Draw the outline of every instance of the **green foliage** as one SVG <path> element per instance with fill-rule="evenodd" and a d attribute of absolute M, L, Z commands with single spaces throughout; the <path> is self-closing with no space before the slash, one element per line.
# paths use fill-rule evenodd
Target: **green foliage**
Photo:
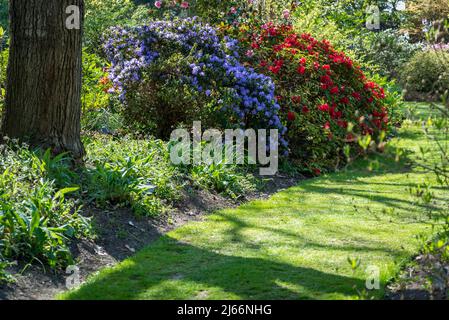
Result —
<path fill-rule="evenodd" d="M 389 119 L 391 124 L 388 129 L 388 134 L 396 134 L 396 126 L 400 126 L 403 119 L 404 99 L 403 101 L 402 89 L 395 79 L 391 79 L 387 76 L 382 76 L 376 73 L 370 75 L 370 79 L 381 86 L 385 91 L 384 104 L 389 107 Z"/>
<path fill-rule="evenodd" d="M 9 0 L 0 0 L 0 28 L 3 28 L 4 30 L 8 30 L 8 25 L 9 7 Z M 1 35 L 0 38 L 1 39 Z"/>
<path fill-rule="evenodd" d="M 99 205 L 130 206 L 138 216 L 156 216 L 166 211 L 173 204 L 180 199 L 186 181 L 193 187 L 215 191 L 231 197 L 236 198 L 253 189 L 256 183 L 250 175 L 233 166 L 192 166 L 178 167 L 171 163 L 167 143 L 149 138 L 144 140 L 125 137 L 118 139 L 108 136 L 96 134 L 84 137 L 87 154 L 86 165 L 74 171 L 72 167 L 72 160 L 64 154 L 53 157 L 49 151 L 30 150 L 27 145 L 19 145 L 14 141 L 0 146 L 0 281 L 10 280 L 5 270 L 10 262 L 16 259 L 28 262 L 39 261 L 53 268 L 61 268 L 73 262 L 68 246 L 71 240 L 91 236 L 90 221 L 80 214 L 79 200 L 65 197 L 68 193 L 84 200 L 93 200 Z"/>
<path fill-rule="evenodd" d="M 243 169 L 236 166 L 220 164 L 214 165 L 184 165 L 176 166 L 171 163 L 168 143 L 148 138 L 144 140 L 127 137 L 116 139 L 101 135 L 95 135 L 85 140 L 86 149 L 88 154 L 86 170 L 83 175 L 83 190 L 87 193 L 89 198 L 101 206 L 112 205 L 131 206 L 136 214 L 143 216 L 156 216 L 168 209 L 171 205 L 180 199 L 182 189 L 188 188 L 186 183 L 195 188 L 214 191 L 235 199 L 239 198 L 250 191 L 256 190 L 257 182 L 249 172 L 250 168 Z"/>
<path fill-rule="evenodd" d="M 112 26 L 121 25 L 125 25 L 131 23 L 133 14 L 136 7 L 131 0 L 86 0 L 84 31 L 84 43 L 89 52 L 101 54 L 102 50 L 102 36 L 105 30 L 106 30 Z"/>
<path fill-rule="evenodd" d="M 33 152 L 25 145 L 19 146 L 15 142 L 0 146 L 1 159 L 0 164 L 0 258 L 7 259 L 13 259 L 38 260 L 49 265 L 53 268 L 63 267 L 72 262 L 71 255 L 68 246 L 71 239 L 88 236 L 90 232 L 89 221 L 79 214 L 79 207 L 74 200 L 66 199 L 66 194 L 76 191 L 76 187 L 58 190 L 57 183 L 52 177 L 64 178 L 62 172 L 67 171 L 61 157 L 54 160 L 50 158 L 49 152 L 45 153 L 42 158 L 38 153 Z"/>
<path fill-rule="evenodd" d="M 40 150 L 33 151 L 36 156 L 32 157 L 33 161 L 32 165 L 41 172 L 42 176 L 48 180 L 53 181 L 58 188 L 63 188 L 75 185 L 79 183 L 76 173 L 72 171 L 71 166 L 72 160 L 67 153 L 62 153 L 54 157 L 49 149 L 44 152 Z"/>
<path fill-rule="evenodd" d="M 440 100 L 440 98 L 449 88 L 449 53 L 442 51 L 429 50 L 417 52 L 405 66 L 400 74 L 400 81 L 406 91 L 406 98 L 411 99 L 423 99 Z"/>
<path fill-rule="evenodd" d="M 337 22 L 326 17 L 323 13 L 324 8 L 316 3 L 315 5 L 306 9 L 303 7 L 298 8 L 294 13 L 293 25 L 296 31 L 300 33 L 308 33 L 314 35 L 318 40 L 331 39 L 334 46 L 340 50 L 347 50 L 351 44 L 347 28 L 341 28 Z"/>
<path fill-rule="evenodd" d="M 256 181 L 254 176 L 235 166 L 221 163 L 220 164 L 202 165 L 194 165 L 189 168 L 189 174 L 194 184 L 195 185 L 203 189 L 211 189 L 235 199 L 239 198 L 251 191 L 256 190 Z"/>
<path fill-rule="evenodd" d="M 162 18 L 170 19 L 174 17 L 200 17 L 202 20 L 213 23 L 217 23 L 221 22 L 229 17 L 229 9 L 234 6 L 235 7 L 245 4 L 248 0 L 230 0 L 226 1 L 220 0 L 188 0 L 189 7 L 184 9 L 181 5 L 184 0 L 161 1 L 161 8 L 158 8 L 154 5 L 157 0 L 142 0 L 140 1 L 134 1 L 138 4 L 146 4 L 146 6 L 139 6 L 135 13 L 135 17 L 139 16 L 139 15 L 148 17 L 149 16 L 153 19 L 164 19 Z M 145 16 L 138 13 L 142 11 L 145 10 Z"/>
<path fill-rule="evenodd" d="M 435 193 L 437 187 L 448 191 L 449 185 L 449 106 L 448 93 L 446 93 L 439 104 L 431 104 L 426 118 L 422 117 L 420 123 L 428 140 L 430 145 L 428 148 L 420 147 L 420 156 L 416 161 L 416 165 L 424 169 L 436 178 L 436 183 L 432 184 L 427 182 L 411 190 L 418 199 L 420 204 L 425 208 L 430 218 L 434 220 L 434 224 L 437 231 L 434 237 L 429 241 L 425 241 L 423 247 L 423 252 L 434 255 L 446 263 L 449 262 L 449 203 L 446 199 L 440 200 Z M 438 214 L 440 209 L 443 210 L 442 214 Z M 438 55 L 443 54 L 439 51 Z"/>
<path fill-rule="evenodd" d="M 380 75 L 389 77 L 390 79 L 397 78 L 398 74 L 403 67 L 405 63 L 409 61 L 416 52 L 422 49 L 422 45 L 411 43 L 408 37 L 399 33 L 391 29 L 375 32 L 366 31 L 361 33 L 353 38 L 349 46 L 353 51 L 358 60 L 363 61 L 370 70 L 380 74 Z"/>
<path fill-rule="evenodd" d="M 205 94 L 200 92 L 190 84 L 186 84 L 179 75 L 185 75 L 190 73 L 189 64 L 195 62 L 193 56 L 185 56 L 177 52 L 175 48 L 166 46 L 167 51 L 164 58 L 159 63 L 155 63 L 145 71 L 145 78 L 132 86 L 127 105 L 123 107 L 122 114 L 126 124 L 135 130 L 149 132 L 160 138 L 169 139 L 171 133 L 177 126 L 190 125 L 195 120 L 203 119 L 203 123 L 209 117 L 213 116 L 212 110 L 205 108 L 210 100 Z"/>
<path fill-rule="evenodd" d="M 298 6 L 298 10 L 303 11 L 307 13 L 316 8 L 320 8 L 323 18 L 335 22 L 339 28 L 349 31 L 353 34 L 357 34 L 365 28 L 367 17 L 367 10 L 371 5 L 375 5 L 379 8 L 380 16 L 381 30 L 392 29 L 398 29 L 403 21 L 405 21 L 405 12 L 398 10 L 398 5 L 402 0 L 378 0 L 374 1 L 364 0 L 305 0 Z"/>
<path fill-rule="evenodd" d="M 128 138 L 123 138 L 119 142 L 104 136 L 100 136 L 87 142 L 86 146 L 89 164 L 95 169 L 87 169 L 87 182 L 86 188 L 90 197 L 100 205 L 112 204 L 131 205 L 137 214 L 151 216 L 159 214 L 170 204 L 178 198 L 178 193 L 181 186 L 177 169 L 171 165 L 166 145 L 162 142 L 157 140 L 135 140 Z"/>
<path fill-rule="evenodd" d="M 109 104 L 109 96 L 107 91 L 110 87 L 105 70 L 107 66 L 107 63 L 99 57 L 84 50 L 83 53 L 83 69 L 82 106 L 82 111 L 85 112 L 107 108 Z"/>
<path fill-rule="evenodd" d="M 82 95 L 81 99 L 82 103 L 82 110 L 81 125 L 83 130 L 98 131 L 106 133 L 114 132 L 123 127 L 122 118 L 115 110 L 114 106 L 117 104 L 113 98 L 108 92 L 111 86 L 111 84 L 107 76 L 107 62 L 95 54 L 89 53 L 86 48 L 83 52 L 83 62 Z"/>
<path fill-rule="evenodd" d="M 449 15 L 449 0 L 407 0 L 407 18 L 404 24 L 403 28 L 411 37 L 415 41 L 422 41 L 427 39 L 429 29 L 433 29 L 437 32 L 435 32 L 432 40 L 439 42 L 447 42 L 449 34 L 448 28 L 443 24 L 448 21 Z"/>
<path fill-rule="evenodd" d="M 4 261 L 1 255 L 0 256 L 0 285 L 6 282 L 13 282 L 14 279 L 12 277 L 6 270 L 9 265 L 9 264 L 5 259 Z"/>

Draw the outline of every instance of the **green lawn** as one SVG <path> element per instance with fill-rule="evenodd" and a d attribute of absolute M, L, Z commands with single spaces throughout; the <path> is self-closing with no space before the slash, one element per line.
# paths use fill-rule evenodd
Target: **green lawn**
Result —
<path fill-rule="evenodd" d="M 408 192 L 408 187 L 432 177 L 424 172 L 383 157 L 374 159 L 380 166 L 372 171 L 368 170 L 372 161 L 361 160 L 346 171 L 301 182 L 298 186 L 282 191 L 265 201 L 255 201 L 234 209 L 220 211 L 200 222 L 190 223 L 164 236 L 142 251 L 113 268 L 103 270 L 78 290 L 64 294 L 59 298 L 72 299 L 353 299 L 358 297 L 356 289 L 364 289 L 367 266 L 378 266 L 381 272 L 381 290 L 370 291 L 370 295 L 381 299 L 385 283 L 396 274 L 401 264 L 410 259 L 419 250 L 420 242 L 414 237 L 420 233 L 429 234 L 430 228 L 422 208 Z M 402 139 L 394 144 L 405 146 L 411 151 L 426 142 L 418 126 L 406 125 L 401 131 Z M 360 267 L 354 272 L 348 262 L 348 257 L 362 261 Z M 444 194 L 440 191 L 436 194 L 441 198 Z"/>

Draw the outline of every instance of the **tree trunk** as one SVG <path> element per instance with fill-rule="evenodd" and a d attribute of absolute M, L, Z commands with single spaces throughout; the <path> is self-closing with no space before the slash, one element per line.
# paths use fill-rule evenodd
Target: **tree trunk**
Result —
<path fill-rule="evenodd" d="M 76 158 L 82 158 L 84 151 L 80 138 L 81 94 L 81 80 L 82 28 L 84 5 L 84 0 L 10 0 L 10 48 L 7 85 L 6 104 L 2 127 L 2 135 L 28 142 L 32 145 L 51 149 L 54 153 L 69 152 Z M 67 7 L 72 5 L 78 6 L 80 10 L 80 28 L 68 29 L 65 22 L 70 15 L 66 13 Z"/>

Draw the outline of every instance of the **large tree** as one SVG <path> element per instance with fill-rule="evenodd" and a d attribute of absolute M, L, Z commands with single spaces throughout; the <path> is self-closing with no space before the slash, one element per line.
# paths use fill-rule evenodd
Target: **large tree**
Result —
<path fill-rule="evenodd" d="M 10 48 L 7 83 L 6 104 L 1 131 L 3 135 L 29 142 L 34 145 L 52 149 L 54 153 L 69 151 L 76 158 L 81 158 L 84 152 L 80 137 L 81 87 L 82 24 L 85 0 L 11 0 L 9 12 L 10 20 Z M 79 28 L 73 26 L 74 20 L 70 20 L 72 12 L 67 12 L 68 7 L 80 9 L 80 23 Z"/>
<path fill-rule="evenodd" d="M 445 25 L 449 18 L 449 0 L 407 0 L 407 8 L 408 20 L 405 26 L 404 30 L 408 32 L 411 37 L 414 41 L 430 40 L 432 42 L 442 42 L 449 43 L 449 34 L 446 26 Z M 426 39 L 428 34 L 427 30 L 433 30 L 435 34 L 430 39 Z"/>

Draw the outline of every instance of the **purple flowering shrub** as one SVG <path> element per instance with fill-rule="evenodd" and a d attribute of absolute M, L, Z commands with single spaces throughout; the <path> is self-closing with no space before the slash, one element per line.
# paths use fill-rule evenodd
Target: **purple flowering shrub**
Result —
<path fill-rule="evenodd" d="M 282 137 L 286 130 L 279 117 L 280 108 L 275 98 L 273 82 L 269 77 L 258 73 L 239 62 L 238 41 L 227 37 L 219 37 L 216 30 L 208 24 L 202 24 L 196 17 L 171 21 L 155 21 L 143 26 L 122 28 L 118 27 L 109 30 L 105 44 L 105 51 L 111 64 L 109 75 L 112 85 L 111 91 L 117 93 L 123 104 L 123 115 L 128 124 L 135 126 L 160 138 L 168 138 L 172 130 L 183 125 L 191 125 L 193 121 L 201 120 L 207 126 L 222 128 L 250 128 L 279 129 L 281 143 L 286 146 L 286 142 Z"/>

